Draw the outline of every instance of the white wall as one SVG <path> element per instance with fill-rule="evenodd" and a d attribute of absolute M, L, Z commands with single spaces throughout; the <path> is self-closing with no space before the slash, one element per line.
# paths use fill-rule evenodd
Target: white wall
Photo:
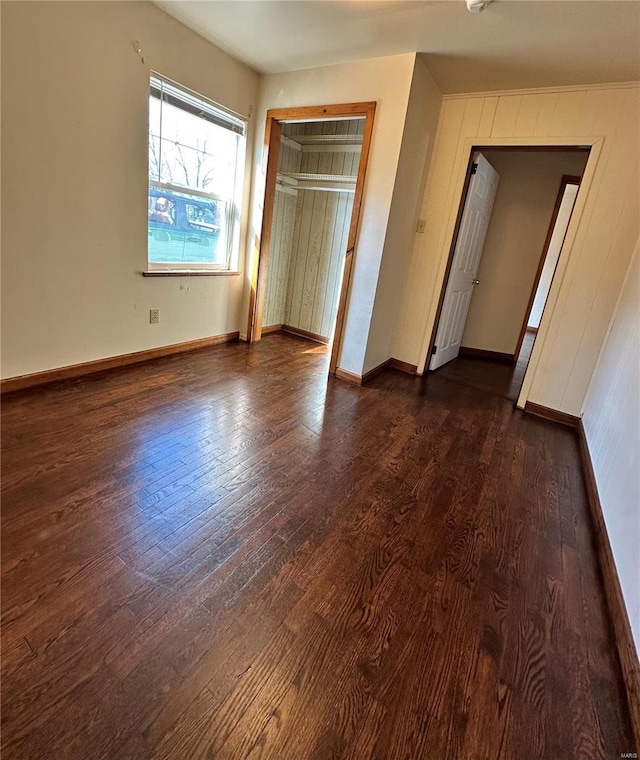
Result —
<path fill-rule="evenodd" d="M 563 175 L 582 175 L 587 159 L 587 153 L 556 151 L 547 152 L 482 150 L 483 154 L 500 175 L 498 187 L 477 275 L 479 282 L 474 288 L 462 340 L 463 346 L 509 354 L 515 353 Z"/>
<path fill-rule="evenodd" d="M 420 201 L 424 189 L 431 150 L 437 127 L 442 98 L 439 90 L 420 56 L 415 62 L 393 196 L 371 323 L 369 331 L 363 374 L 379 365 L 392 356 L 392 343 L 398 311 L 411 261 L 411 247 L 417 224 Z"/>
<path fill-rule="evenodd" d="M 415 59 L 415 53 L 390 57 L 363 60 L 325 67 L 265 76 L 262 81 L 260 103 L 256 116 L 259 132 L 256 136 L 256 158 L 260 161 L 263 139 L 262 131 L 268 109 L 368 101 L 377 101 L 375 120 L 356 247 L 351 289 L 341 353 L 337 363 L 340 368 L 358 374 L 362 373 L 380 266 L 386 234 Z M 259 238 L 264 188 L 264 166 L 257 168 L 254 193 L 255 202 L 252 235 Z M 246 280 L 245 308 L 248 312 L 250 282 Z"/>
<path fill-rule="evenodd" d="M 428 221 L 425 235 L 415 235 L 412 264 L 393 346 L 394 357 L 423 367 L 444 275 L 471 144 L 486 145 L 561 142 L 595 143 L 582 186 L 569 229 L 523 387 L 523 396 L 536 403 L 572 414 L 579 414 L 592 373 L 640 227 L 640 184 L 638 174 L 640 115 L 640 88 L 636 86 L 606 86 L 568 90 L 455 96 L 444 99 L 421 215 Z"/>
<path fill-rule="evenodd" d="M 538 329 L 542 314 L 562 245 L 576 198 L 579 186 L 574 184 L 568 184 L 565 188 L 553 231 L 536 291 L 534 300 L 528 320 L 528 327 Z"/>
<path fill-rule="evenodd" d="M 2 3 L 2 376 L 8 377 L 239 330 L 246 317 L 241 314 L 243 277 L 142 278 L 147 256 L 147 166 L 149 73 L 151 68 L 246 116 L 257 98 L 259 76 L 149 3 L 91 2 Z M 149 325 L 148 309 L 161 308 L 160 325 Z M 253 127 L 250 121 L 247 167 L 252 165 Z M 134 39 L 140 42 L 145 60 L 143 64 L 132 47 Z"/>
<path fill-rule="evenodd" d="M 584 408 L 583 421 L 607 529 L 637 649 L 640 652 L 640 507 L 640 244 L 639 240 L 604 346 L 590 384 Z"/>

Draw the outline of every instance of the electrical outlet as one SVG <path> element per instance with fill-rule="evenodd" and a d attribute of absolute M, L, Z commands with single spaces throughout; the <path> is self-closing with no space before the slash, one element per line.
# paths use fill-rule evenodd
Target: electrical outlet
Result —
<path fill-rule="evenodd" d="M 419 219 L 417 223 L 416 233 L 421 234 L 425 232 L 426 222 L 427 221 L 423 219 Z"/>
<path fill-rule="evenodd" d="M 152 324 L 157 324 L 159 323 L 160 311 L 158 308 L 154 308 L 149 310 L 149 323 Z"/>

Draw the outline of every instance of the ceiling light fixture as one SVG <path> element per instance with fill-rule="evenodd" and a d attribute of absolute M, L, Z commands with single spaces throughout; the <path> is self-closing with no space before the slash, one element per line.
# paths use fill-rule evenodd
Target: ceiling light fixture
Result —
<path fill-rule="evenodd" d="M 472 13 L 479 13 L 485 10 L 491 1 L 492 0 L 466 0 L 467 9 Z"/>

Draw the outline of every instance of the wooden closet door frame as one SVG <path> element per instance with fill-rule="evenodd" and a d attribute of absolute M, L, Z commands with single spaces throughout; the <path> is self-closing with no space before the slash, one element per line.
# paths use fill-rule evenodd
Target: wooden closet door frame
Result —
<path fill-rule="evenodd" d="M 513 357 L 513 361 L 517 362 L 521 350 L 529 319 L 544 266 L 546 262 L 550 244 L 554 233 L 559 212 L 566 189 L 568 185 L 577 185 L 578 191 L 583 177 L 574 175 L 563 175 L 560 184 L 549 225 L 536 272 L 535 278 L 533 283 L 518 341 Z M 567 230 L 573 213 L 573 206 L 567 222 Z M 551 287 L 553 276 L 549 286 Z"/>
<path fill-rule="evenodd" d="M 262 324 L 268 269 L 280 144 L 283 123 L 328 120 L 335 118 L 346 118 L 365 117 L 365 124 L 346 252 L 330 361 L 329 373 L 334 375 L 343 340 L 346 313 L 352 278 L 354 256 L 361 212 L 362 201 L 376 106 L 376 101 L 278 109 L 268 110 L 266 120 L 262 164 L 266 166 L 263 212 L 260 237 L 256 242 L 257 262 L 252 276 L 247 333 L 247 340 L 251 345 L 262 338 Z"/>

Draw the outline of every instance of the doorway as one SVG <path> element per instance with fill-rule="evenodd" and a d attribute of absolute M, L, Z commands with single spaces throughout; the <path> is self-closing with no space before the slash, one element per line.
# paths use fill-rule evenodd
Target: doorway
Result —
<path fill-rule="evenodd" d="M 494 146 L 472 151 L 446 277 L 441 295 L 439 313 L 434 330 L 429 368 L 459 381 L 469 381 L 487 388 L 495 381 L 494 392 L 513 401 L 517 401 L 537 333 L 532 322 L 539 324 L 554 275 L 589 153 L 589 148 L 539 146 L 524 148 Z"/>
<path fill-rule="evenodd" d="M 528 310 L 526 323 L 520 343 L 524 337 L 524 331 L 536 335 L 539 327 L 543 311 L 549 292 L 570 219 L 572 214 L 581 180 L 581 176 L 569 176 L 565 175 L 562 179 L 550 225 L 537 277 L 532 291 L 531 304 Z"/>
<path fill-rule="evenodd" d="M 265 139 L 266 162 L 265 197 L 257 271 L 251 294 L 248 333 L 249 343 L 256 343 L 265 334 L 283 331 L 325 345 L 330 353 L 329 373 L 335 374 L 342 338 L 368 156 L 372 132 L 375 103 L 355 104 L 289 109 L 268 112 Z"/>

